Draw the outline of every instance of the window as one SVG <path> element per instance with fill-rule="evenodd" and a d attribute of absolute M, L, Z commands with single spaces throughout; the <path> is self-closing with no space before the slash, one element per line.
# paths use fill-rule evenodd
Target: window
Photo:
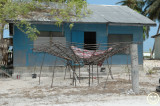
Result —
<path fill-rule="evenodd" d="M 117 34 L 113 35 L 109 35 L 108 38 L 108 43 L 111 43 L 110 45 L 111 47 L 112 43 L 117 43 L 124 42 L 132 42 L 133 40 L 133 35 L 124 35 Z M 128 54 L 129 53 L 129 49 L 126 50 L 119 53 L 120 54 Z"/>
<path fill-rule="evenodd" d="M 36 41 L 34 41 L 34 47 L 36 47 L 42 44 L 45 44 L 51 42 L 49 41 L 56 42 L 57 41 L 65 45 L 66 45 L 66 38 L 65 38 L 63 33 L 61 32 L 46 31 L 40 31 L 40 35 L 39 33 L 38 37 Z"/>
<path fill-rule="evenodd" d="M 64 37 L 64 34 L 61 32 L 54 32 L 44 31 L 40 31 L 40 35 L 39 33 L 38 37 Z"/>
<path fill-rule="evenodd" d="M 13 36 L 14 34 L 14 24 L 13 23 L 9 23 L 9 32 L 10 36 Z"/>

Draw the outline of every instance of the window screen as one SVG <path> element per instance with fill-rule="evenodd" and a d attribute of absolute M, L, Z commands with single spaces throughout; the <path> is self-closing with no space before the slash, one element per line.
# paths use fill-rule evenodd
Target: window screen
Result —
<path fill-rule="evenodd" d="M 34 41 L 34 47 L 38 47 L 39 45 L 49 43 L 50 41 L 55 42 L 60 42 L 64 45 L 66 45 L 66 38 L 65 38 L 63 33 L 62 32 L 58 32 L 44 31 L 40 31 L 40 35 L 39 33 L 37 40 Z"/>
<path fill-rule="evenodd" d="M 132 42 L 133 40 L 133 35 L 121 35 L 118 34 L 114 35 L 109 35 L 108 38 L 108 43 L 111 43 L 110 45 L 112 45 L 112 43 L 118 43 L 123 42 Z M 128 49 L 124 51 L 119 53 L 120 54 L 128 54 L 129 53 L 129 49 Z"/>
<path fill-rule="evenodd" d="M 63 32 L 54 32 L 44 31 L 40 31 L 40 35 L 39 33 L 38 37 L 64 37 Z"/>

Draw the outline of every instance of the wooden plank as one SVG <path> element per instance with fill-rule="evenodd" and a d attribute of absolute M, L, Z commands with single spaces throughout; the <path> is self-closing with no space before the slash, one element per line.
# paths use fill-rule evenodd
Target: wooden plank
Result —
<path fill-rule="evenodd" d="M 153 67 L 153 70 L 160 70 L 160 67 Z"/>
<path fill-rule="evenodd" d="M 8 76 L 9 77 L 13 77 L 11 75 L 6 72 L 2 70 L 0 70 L 0 73 L 2 73 Z"/>

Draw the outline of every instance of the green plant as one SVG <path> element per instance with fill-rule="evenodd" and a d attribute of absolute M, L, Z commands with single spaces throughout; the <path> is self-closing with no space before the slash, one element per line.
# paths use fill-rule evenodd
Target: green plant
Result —
<path fill-rule="evenodd" d="M 24 33 L 25 33 L 30 40 L 36 40 L 37 38 L 37 34 L 39 34 L 40 33 L 36 27 L 29 21 L 27 21 L 28 19 L 32 18 L 31 16 L 36 13 L 43 13 L 48 14 L 50 18 L 54 18 L 56 20 L 55 24 L 60 27 L 63 22 L 64 21 L 70 24 L 69 27 L 71 28 L 74 26 L 72 22 L 74 20 L 78 20 L 85 16 L 87 16 L 91 13 L 90 10 L 87 9 L 87 2 L 84 0 L 32 0 L 28 1 L 24 0 L 0 0 L 0 35 L 3 35 L 3 30 L 6 23 L 7 25 L 8 21 L 6 20 L 9 20 L 19 29 Z M 3 36 L 0 36 L 1 40 L 3 40 Z M 52 5 L 52 4 L 56 4 L 57 5 Z M 38 19 L 33 19 L 36 20 Z"/>
<path fill-rule="evenodd" d="M 147 73 L 147 74 L 151 75 L 154 74 L 153 70 L 151 69 L 149 69 Z"/>
<path fill-rule="evenodd" d="M 157 72 L 157 70 L 154 70 L 150 68 L 147 70 L 147 74 L 150 75 L 158 73 Z"/>

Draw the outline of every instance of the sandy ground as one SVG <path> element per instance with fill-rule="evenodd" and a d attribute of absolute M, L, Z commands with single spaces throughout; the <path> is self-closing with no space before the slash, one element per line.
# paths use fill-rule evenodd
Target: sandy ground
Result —
<path fill-rule="evenodd" d="M 41 80 L 41 84 L 39 85 L 39 78 L 33 79 L 29 77 L 25 77 L 20 79 L 2 78 L 0 80 L 0 106 L 47 106 L 45 105 L 52 106 L 76 106 L 74 105 L 81 106 L 151 106 L 147 100 L 147 95 L 152 92 L 155 92 L 155 89 L 158 84 L 158 81 L 160 77 L 160 70 L 152 70 L 152 74 L 151 75 L 147 74 L 146 73 L 154 67 L 160 67 L 160 61 L 152 60 L 145 60 L 144 63 L 144 71 L 142 71 L 141 70 L 139 80 L 140 78 L 140 94 L 136 95 L 132 90 L 131 87 L 132 89 L 131 81 L 129 81 L 129 74 L 124 72 L 120 74 L 114 74 L 114 79 L 109 78 L 106 83 L 106 77 L 101 77 L 98 85 L 97 81 L 98 82 L 96 77 L 94 77 L 93 83 L 93 85 L 91 80 L 91 87 L 88 87 L 88 79 L 86 78 L 80 80 L 80 84 L 78 80 L 77 82 L 77 86 L 75 88 L 72 84 L 72 79 L 69 78 L 69 76 L 64 80 L 63 76 L 54 78 L 53 88 L 51 88 L 51 82 L 52 78 L 50 77 L 42 77 Z M 160 106 L 160 102 L 157 104 L 153 106 Z"/>

